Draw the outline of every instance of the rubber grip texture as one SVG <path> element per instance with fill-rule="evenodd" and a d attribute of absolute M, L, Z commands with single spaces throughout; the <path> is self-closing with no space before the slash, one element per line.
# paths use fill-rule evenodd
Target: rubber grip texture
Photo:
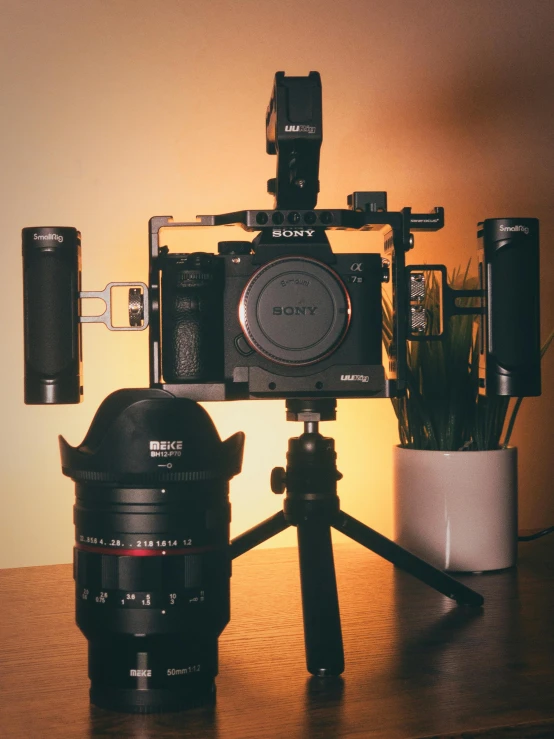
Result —
<path fill-rule="evenodd" d="M 25 375 L 25 403 L 32 404 L 78 403 L 81 398 L 81 337 L 79 317 L 80 259 L 80 234 L 75 228 L 65 227 L 23 228 L 24 331 Z"/>
<path fill-rule="evenodd" d="M 162 374 L 165 382 L 174 383 L 193 381 L 221 381 L 223 370 L 223 316 L 222 299 L 223 287 L 220 266 L 216 258 L 209 254 L 198 253 L 190 255 L 174 255 L 162 265 Z"/>

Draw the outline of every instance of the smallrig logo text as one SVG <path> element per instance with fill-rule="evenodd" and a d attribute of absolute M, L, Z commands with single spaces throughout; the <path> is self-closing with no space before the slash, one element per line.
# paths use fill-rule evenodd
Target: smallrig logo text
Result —
<path fill-rule="evenodd" d="M 341 375 L 341 381 L 353 381 L 362 382 L 366 383 L 369 382 L 369 376 L 363 375 L 352 375 L 349 374 L 345 375 Z"/>
<path fill-rule="evenodd" d="M 278 238 L 283 237 L 287 238 L 294 237 L 303 237 L 305 236 L 312 237 L 314 233 L 314 229 L 302 229 L 298 230 L 282 229 L 272 229 L 272 236 Z"/>
<path fill-rule="evenodd" d="M 529 227 L 519 224 L 521 225 L 516 225 L 512 227 L 501 225 L 499 229 L 501 232 L 520 232 L 524 233 L 528 235 L 530 231 Z"/>
<path fill-rule="evenodd" d="M 58 243 L 62 243 L 64 239 L 62 235 L 58 234 L 40 234 L 34 233 L 33 240 L 46 241 L 50 241 L 54 240 L 58 242 Z"/>
<path fill-rule="evenodd" d="M 317 131 L 315 126 L 301 125 L 285 125 L 285 132 L 299 132 L 313 134 Z"/>
<path fill-rule="evenodd" d="M 150 457 L 157 457 L 167 458 L 171 457 L 180 457 L 182 453 L 183 441 L 150 441 Z"/>

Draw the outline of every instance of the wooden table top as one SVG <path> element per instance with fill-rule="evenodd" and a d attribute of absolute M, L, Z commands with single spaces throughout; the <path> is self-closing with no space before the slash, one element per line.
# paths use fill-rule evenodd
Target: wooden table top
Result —
<path fill-rule="evenodd" d="M 74 623 L 74 597 L 71 565 L 15 569 L 0 571 L 0 736 L 7 739 L 32 738 L 78 739 L 91 737 L 229 739 L 409 738 L 418 737 L 499 737 L 515 739 L 554 737 L 554 536 L 521 545 L 518 570 L 459 578 L 485 596 L 485 607 L 480 613 L 460 607 L 357 545 L 336 545 L 335 556 L 347 669 L 341 679 L 312 679 L 305 668 L 297 551 L 293 548 L 251 551 L 233 563 L 231 622 L 221 637 L 217 704 L 215 709 L 197 709 L 182 713 L 144 716 L 114 713 L 89 706 L 86 643 Z"/>

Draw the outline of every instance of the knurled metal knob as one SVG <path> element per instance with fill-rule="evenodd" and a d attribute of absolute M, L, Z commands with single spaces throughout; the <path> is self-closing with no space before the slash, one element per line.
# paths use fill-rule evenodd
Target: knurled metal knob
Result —
<path fill-rule="evenodd" d="M 423 272 L 418 272 L 410 274 L 410 300 L 422 303 L 424 301 L 426 294 L 426 280 Z"/>
<path fill-rule="evenodd" d="M 140 288 L 129 288 L 129 300 L 128 304 L 129 316 L 129 326 L 134 327 L 141 326 L 144 318 L 144 297 Z"/>
<path fill-rule="evenodd" d="M 426 332 L 428 325 L 428 312 L 421 306 L 412 306 L 410 310 L 410 328 L 412 333 L 418 333 L 422 334 Z"/>

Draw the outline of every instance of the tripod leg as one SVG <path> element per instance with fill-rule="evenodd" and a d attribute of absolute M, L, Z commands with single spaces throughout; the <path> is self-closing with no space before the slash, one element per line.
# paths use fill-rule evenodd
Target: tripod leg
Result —
<path fill-rule="evenodd" d="M 474 606 L 481 606 L 485 600 L 481 595 L 398 545 L 344 512 L 340 511 L 333 522 L 334 527 L 365 547 L 373 551 L 441 593 L 455 600 L 459 603 Z"/>
<path fill-rule="evenodd" d="M 281 511 L 252 528 L 243 533 L 231 541 L 231 559 L 234 559 L 289 527 L 290 525 L 285 519 L 283 511 Z"/>
<path fill-rule="evenodd" d="M 307 668 L 310 673 L 317 676 L 338 675 L 344 671 L 344 658 L 337 590 L 330 529 L 328 525 L 317 521 L 310 520 L 297 523 L 304 629 Z"/>

